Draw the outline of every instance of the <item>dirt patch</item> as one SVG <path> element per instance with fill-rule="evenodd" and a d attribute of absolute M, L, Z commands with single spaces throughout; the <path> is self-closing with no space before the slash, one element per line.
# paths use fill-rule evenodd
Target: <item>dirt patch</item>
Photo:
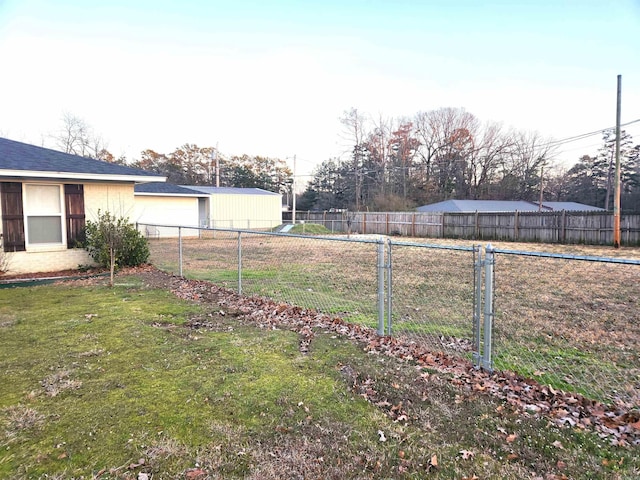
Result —
<path fill-rule="evenodd" d="M 54 397 L 66 390 L 77 390 L 82 386 L 82 382 L 74 379 L 70 378 L 72 372 L 68 370 L 60 370 L 48 376 L 40 382 L 47 396 Z"/>

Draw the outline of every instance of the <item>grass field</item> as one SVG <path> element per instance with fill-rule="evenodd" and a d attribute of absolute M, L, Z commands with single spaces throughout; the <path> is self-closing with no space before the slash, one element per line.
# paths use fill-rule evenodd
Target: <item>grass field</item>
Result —
<path fill-rule="evenodd" d="M 494 366 L 528 375 L 555 387 L 575 391 L 605 402 L 640 406 L 640 266 L 566 260 L 497 254 L 495 270 Z M 333 314 L 373 327 L 377 326 L 377 245 L 326 239 L 273 236 L 243 233 L 241 243 L 234 232 L 207 232 L 203 238 L 183 239 L 183 274 L 190 278 L 207 279 L 235 289 L 239 288 L 238 271 L 238 253 L 242 255 L 242 293 L 260 295 Z M 392 321 L 394 334 L 464 358 L 470 358 L 473 338 L 474 256 L 472 252 L 395 244 L 392 249 L 393 279 Z M 640 259 L 640 248 L 613 249 L 606 247 L 495 243 L 493 247 L 512 250 L 541 251 L 575 255 Z M 152 241 L 152 260 L 160 269 L 178 272 L 178 244 L 176 239 Z M 404 239 L 442 246 L 473 246 L 476 242 L 458 240 Z"/>
<path fill-rule="evenodd" d="M 640 457 L 634 449 L 615 447 L 592 432 L 559 427 L 545 419 L 514 413 L 503 403 L 475 389 L 456 384 L 455 379 L 393 358 L 368 354 L 351 338 L 318 330 L 304 352 L 297 332 L 260 328 L 217 304 L 181 301 L 163 288 L 153 288 L 143 275 L 118 276 L 113 289 L 103 280 L 0 290 L 0 478 L 15 479 L 234 479 L 305 479 L 385 478 L 404 479 L 628 479 L 640 477 Z"/>

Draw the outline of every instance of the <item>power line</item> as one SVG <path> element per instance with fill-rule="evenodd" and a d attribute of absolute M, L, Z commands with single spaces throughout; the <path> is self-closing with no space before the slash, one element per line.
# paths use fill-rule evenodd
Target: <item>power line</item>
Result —
<path fill-rule="evenodd" d="M 578 146 L 574 146 L 570 148 L 564 148 L 559 151 L 562 153 L 572 152 L 575 151 L 589 149 L 598 147 L 602 146 L 602 145 L 601 141 L 600 143 L 591 143 L 588 145 Z"/>
<path fill-rule="evenodd" d="M 546 146 L 557 146 L 585 139 L 595 135 L 601 134 L 606 131 L 615 129 L 615 127 L 610 127 L 595 131 L 574 136 L 558 140 L 552 141 L 547 143 Z M 619 126 L 623 127 L 634 124 L 640 122 L 640 118 L 621 125 Z"/>

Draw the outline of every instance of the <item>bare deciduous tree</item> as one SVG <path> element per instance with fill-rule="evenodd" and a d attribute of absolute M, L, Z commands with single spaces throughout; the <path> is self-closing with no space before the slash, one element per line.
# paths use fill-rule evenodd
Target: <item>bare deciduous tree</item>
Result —
<path fill-rule="evenodd" d="M 100 135 L 95 134 L 93 130 L 85 120 L 68 112 L 64 112 L 62 120 L 62 126 L 58 132 L 53 135 L 57 147 L 66 153 L 97 159 L 102 159 L 106 161 L 114 158 L 106 149 L 107 146 Z"/>
<path fill-rule="evenodd" d="M 355 107 L 345 112 L 340 120 L 343 126 L 343 131 L 341 136 L 348 146 L 348 151 L 351 152 L 351 157 L 353 164 L 353 171 L 355 187 L 354 191 L 355 195 L 355 207 L 357 211 L 360 210 L 360 206 L 362 201 L 362 187 L 363 161 L 365 157 L 366 150 L 365 144 L 365 118 Z"/>

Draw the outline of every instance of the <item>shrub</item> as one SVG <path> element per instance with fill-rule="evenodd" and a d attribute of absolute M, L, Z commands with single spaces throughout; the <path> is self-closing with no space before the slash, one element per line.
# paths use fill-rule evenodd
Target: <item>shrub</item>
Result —
<path fill-rule="evenodd" d="M 122 255 L 120 259 L 121 263 L 117 264 L 121 266 L 137 266 L 148 262 L 150 253 L 147 239 L 136 229 L 134 225 L 129 223 L 124 230 L 124 242 L 122 250 Z"/>
<path fill-rule="evenodd" d="M 128 218 L 121 217 L 117 218 L 108 212 L 98 211 L 98 221 L 87 221 L 86 228 L 86 239 L 85 248 L 96 262 L 101 266 L 113 268 L 127 266 L 136 266 L 147 262 L 150 254 L 147 241 L 136 229 L 134 225 L 129 222 Z"/>

